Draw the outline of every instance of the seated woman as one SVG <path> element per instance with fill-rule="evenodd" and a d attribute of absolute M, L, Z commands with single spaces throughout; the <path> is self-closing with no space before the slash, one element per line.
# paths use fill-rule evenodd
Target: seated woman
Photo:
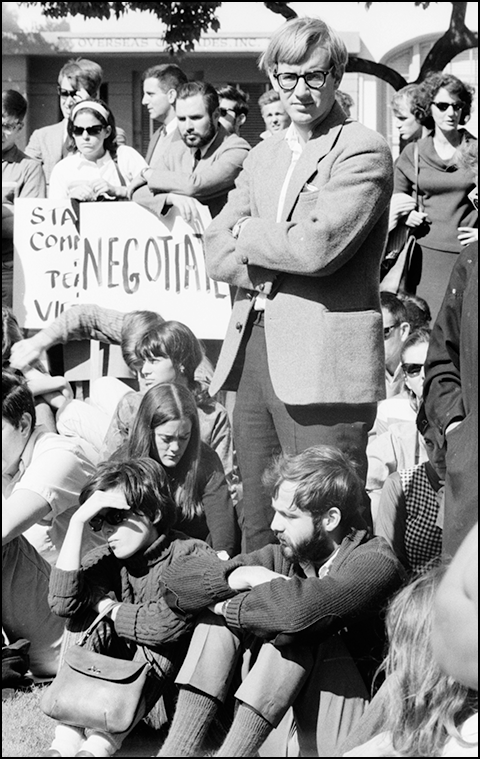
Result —
<path fill-rule="evenodd" d="M 205 540 L 223 557 L 233 556 L 238 550 L 238 529 L 233 505 L 229 493 L 222 464 L 217 454 L 201 440 L 197 407 L 193 395 L 184 385 L 176 383 L 163 383 L 150 388 L 143 397 L 126 445 L 116 454 L 127 461 L 132 458 L 149 456 L 162 465 L 167 475 L 178 510 L 177 527 L 188 535 Z"/>
<path fill-rule="evenodd" d="M 150 711 L 161 695 L 167 683 L 174 678 L 187 647 L 192 626 L 191 615 L 179 616 L 168 607 L 164 599 L 163 573 L 174 560 L 181 562 L 188 555 L 214 552 L 201 541 L 191 539 L 173 530 L 176 518 L 176 507 L 170 496 L 168 482 L 162 467 L 149 458 L 102 463 L 82 492 L 79 507 L 71 521 L 59 559 L 50 579 L 50 601 L 52 610 L 58 615 L 69 619 L 67 626 L 70 632 L 86 628 L 94 615 L 112 604 L 112 593 L 117 602 L 94 632 L 87 645 L 100 653 L 130 660 L 149 661 L 153 666 L 152 676 L 148 678 L 144 693 L 144 701 L 137 716 L 137 722 Z M 119 749 L 128 732 L 115 734 L 93 729 L 84 729 L 58 723 L 52 746 L 43 756 L 111 756 Z M 84 531 L 101 531 L 106 543 L 81 559 L 80 550 Z"/>
<path fill-rule="evenodd" d="M 50 432 L 57 432 L 54 412 L 61 408 L 73 395 L 70 385 L 63 376 L 52 377 L 38 358 L 33 363 L 26 366 L 23 371 L 28 386 L 34 396 L 37 420 Z M 23 340 L 23 335 L 17 320 L 9 306 L 2 305 L 2 367 L 9 367 L 11 354 L 13 345 Z"/>
<path fill-rule="evenodd" d="M 478 713 L 477 694 L 444 673 L 437 663 L 432 650 L 431 635 L 435 594 L 443 574 L 442 569 L 437 567 L 422 575 L 398 593 L 390 604 L 386 620 L 389 648 L 383 667 L 388 677 L 365 712 L 362 722 L 354 729 L 337 756 L 356 757 L 471 757 L 478 756 Z"/>
<path fill-rule="evenodd" d="M 4 546 L 23 534 L 49 564 L 54 564 L 64 539 L 71 517 L 78 507 L 78 495 L 95 469 L 74 441 L 36 426 L 36 414 L 33 396 L 24 378 L 4 369 L 2 375 L 2 493 L 5 499 L 2 516 L 2 542 Z M 100 543 L 100 537 L 86 534 L 85 551 Z"/>
<path fill-rule="evenodd" d="M 82 201 L 127 199 L 127 184 L 144 168 L 149 167 L 144 158 L 133 148 L 123 144 L 118 147 L 115 121 L 112 111 L 104 101 L 91 99 L 79 102 L 71 110 L 67 127 L 68 135 L 71 141 L 70 148 L 73 153 L 56 164 L 50 178 L 49 197 L 57 200 L 70 198 Z"/>
<path fill-rule="evenodd" d="M 430 335 L 430 330 L 420 329 L 408 336 L 401 351 L 401 364 L 406 388 L 405 393 L 399 394 L 379 403 L 375 425 L 376 435 L 371 437 L 367 446 L 367 456 L 368 464 L 366 488 L 371 500 L 372 517 L 375 524 L 377 516 L 382 488 L 388 476 L 399 469 L 407 469 L 427 461 L 427 453 L 422 439 L 416 427 L 416 417 L 422 396 L 424 379 L 424 368 Z"/>
<path fill-rule="evenodd" d="M 176 321 L 168 321 L 153 326 L 139 338 L 135 347 L 136 367 L 143 384 L 139 392 L 130 392 L 121 397 L 107 432 L 100 454 L 102 459 L 107 458 L 126 442 L 143 396 L 150 387 L 163 382 L 175 382 L 183 385 L 191 391 L 195 399 L 199 418 L 201 439 L 217 453 L 222 463 L 229 486 L 233 478 L 233 450 L 230 424 L 225 408 L 209 396 L 207 388 L 197 380 L 195 374 L 203 358 L 202 346 L 188 326 Z"/>
<path fill-rule="evenodd" d="M 444 482 L 446 470 L 445 461 L 445 449 L 438 444 L 434 430 L 429 424 L 422 404 L 417 419 L 417 425 L 427 451 L 428 461 L 408 469 L 403 469 L 393 473 L 387 479 L 382 490 L 376 522 L 375 534 L 387 540 L 407 571 L 418 573 L 432 560 L 440 557 L 442 548 L 443 507 Z"/>

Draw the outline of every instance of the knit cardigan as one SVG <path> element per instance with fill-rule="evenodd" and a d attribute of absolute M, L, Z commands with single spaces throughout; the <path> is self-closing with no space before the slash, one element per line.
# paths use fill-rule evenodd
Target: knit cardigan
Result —
<path fill-rule="evenodd" d="M 163 574 L 173 563 L 180 568 L 187 557 L 216 560 L 216 553 L 202 541 L 189 538 L 181 533 L 172 531 L 166 535 L 161 535 L 145 552 L 136 554 L 125 560 L 118 560 L 106 545 L 90 551 L 84 558 L 80 569 L 68 571 L 53 567 L 50 579 L 49 596 L 50 609 L 60 617 L 71 617 L 87 613 L 98 600 L 113 591 L 117 600 L 121 601 L 114 624 L 116 633 L 120 636 L 153 649 L 167 643 L 175 643 L 192 628 L 192 614 L 179 616 L 167 605 L 164 596 Z"/>
<path fill-rule="evenodd" d="M 258 551 L 241 555 L 227 562 L 222 562 L 206 554 L 189 555 L 184 561 L 172 563 L 165 571 L 163 580 L 167 589 L 166 601 L 180 613 L 191 614 L 212 603 L 231 598 L 226 611 L 227 625 L 250 631 L 261 638 L 273 640 L 278 646 L 290 642 L 293 634 L 298 641 L 305 636 L 319 641 L 338 631 L 348 623 L 377 613 L 391 594 L 399 587 L 405 575 L 393 552 L 383 538 L 368 538 L 367 531 L 352 529 L 343 540 L 327 575 L 322 578 L 306 578 L 301 568 L 284 557 L 280 545 L 268 545 Z M 228 574 L 241 565 L 259 565 L 288 576 L 288 580 L 278 578 L 237 594 L 228 586 Z"/>

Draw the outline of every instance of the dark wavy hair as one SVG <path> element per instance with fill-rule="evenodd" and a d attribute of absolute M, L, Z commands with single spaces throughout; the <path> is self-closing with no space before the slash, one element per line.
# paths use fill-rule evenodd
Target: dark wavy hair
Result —
<path fill-rule="evenodd" d="M 209 83 L 202 81 L 191 81 L 182 85 L 177 92 L 177 100 L 183 100 L 197 95 L 201 95 L 203 99 L 209 115 L 212 116 L 215 111 L 219 108 L 219 98 L 216 89 Z"/>
<path fill-rule="evenodd" d="M 127 442 L 125 458 L 149 457 L 161 464 L 155 440 L 155 429 L 169 421 L 186 420 L 191 421 L 191 430 L 189 442 L 180 461 L 173 471 L 166 471 L 175 500 L 184 518 L 191 519 L 203 513 L 200 492 L 200 466 L 201 444 L 200 431 L 197 407 L 193 395 L 185 386 L 175 383 L 164 383 L 151 387 L 143 397 Z"/>
<path fill-rule="evenodd" d="M 412 108 L 412 112 L 420 123 L 428 129 L 433 130 L 436 125 L 432 116 L 431 107 L 436 94 L 442 88 L 447 90 L 449 94 L 458 98 L 463 104 L 460 121 L 460 125 L 465 125 L 469 118 L 471 113 L 473 98 L 475 92 L 474 88 L 465 83 L 454 75 L 440 72 L 436 72 L 431 74 L 420 84 L 416 104 L 418 115 Z"/>
<path fill-rule="evenodd" d="M 30 390 L 24 377 L 21 373 L 10 369 L 2 369 L 2 417 L 14 427 L 18 429 L 23 415 L 27 412 L 31 417 L 31 425 L 32 431 L 36 423 L 36 416 L 34 396 Z"/>
<path fill-rule="evenodd" d="M 109 152 L 112 158 L 116 158 L 117 152 L 117 133 L 115 119 L 113 113 L 106 102 L 99 99 L 91 98 L 81 101 L 82 106 L 81 111 L 91 113 L 99 122 L 104 127 L 111 127 L 111 132 L 104 141 L 104 149 Z M 74 120 L 77 115 L 75 107 L 71 110 L 74 116 L 69 118 L 67 125 L 67 132 L 69 139 L 68 150 L 72 152 L 77 152 L 76 144 L 73 135 Z M 107 111 L 108 115 L 107 120 L 96 108 L 89 108 L 84 105 L 90 102 L 94 102 L 102 106 Z"/>
<path fill-rule="evenodd" d="M 126 500 L 131 509 L 146 516 L 157 528 L 161 533 L 166 533 L 176 522 L 177 509 L 170 493 L 170 489 L 167 477 L 162 467 L 153 458 L 139 458 L 126 461 L 112 460 L 100 463 L 95 474 L 89 480 L 82 490 L 78 501 L 82 505 L 95 491 L 108 491 L 119 487 L 123 491 Z"/>

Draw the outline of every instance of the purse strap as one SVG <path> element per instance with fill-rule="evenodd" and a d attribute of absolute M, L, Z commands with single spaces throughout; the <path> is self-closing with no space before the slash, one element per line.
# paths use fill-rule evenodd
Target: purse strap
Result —
<path fill-rule="evenodd" d="M 415 141 L 414 146 L 414 193 L 413 195 L 415 202 L 416 207 L 418 208 L 419 204 L 418 178 L 419 172 L 419 156 L 418 141 Z"/>
<path fill-rule="evenodd" d="M 85 631 L 76 645 L 83 646 L 92 634 L 95 629 L 102 619 L 107 616 L 114 606 L 118 605 L 118 602 L 112 600 L 110 604 L 103 609 L 97 616 Z"/>
<path fill-rule="evenodd" d="M 126 180 L 125 179 L 121 171 L 119 166 L 118 157 L 116 156 L 112 158 L 114 162 L 116 167 L 117 173 L 119 177 L 121 186 L 127 186 Z"/>

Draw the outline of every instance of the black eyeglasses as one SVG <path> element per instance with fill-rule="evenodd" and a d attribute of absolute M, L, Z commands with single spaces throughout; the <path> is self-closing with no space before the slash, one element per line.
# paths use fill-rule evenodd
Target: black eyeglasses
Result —
<path fill-rule="evenodd" d="M 440 112 L 446 112 L 451 106 L 455 112 L 463 110 L 464 104 L 461 102 L 450 103 L 444 102 L 439 102 L 433 101 L 432 104 L 436 106 Z"/>
<path fill-rule="evenodd" d="M 116 526 L 127 520 L 134 512 L 130 509 L 110 509 L 104 513 L 95 515 L 89 522 L 91 528 L 94 532 L 98 532 L 102 529 L 104 521 L 113 526 Z"/>
<path fill-rule="evenodd" d="M 74 89 L 72 90 L 67 90 L 62 88 L 58 86 L 57 88 L 57 92 L 61 97 L 66 98 L 70 97 L 74 99 L 78 94 L 79 91 Z"/>
<path fill-rule="evenodd" d="M 85 131 L 90 136 L 96 136 L 100 134 L 105 128 L 101 125 L 94 125 L 86 127 L 76 126 L 72 126 L 72 134 L 75 136 L 82 136 Z"/>
<path fill-rule="evenodd" d="M 235 109 L 231 108 L 225 108 L 219 107 L 219 112 L 220 116 L 225 117 L 226 117 L 228 113 L 232 113 L 235 118 L 237 115 L 237 113 Z"/>
<path fill-rule="evenodd" d="M 320 71 L 322 70 L 308 72 L 304 75 L 300 75 L 292 72 L 284 72 L 274 75 L 280 87 L 285 91 L 293 91 L 297 85 L 299 80 L 302 78 L 310 89 L 319 90 L 324 86 L 327 77 L 332 70 L 331 68 L 327 71 Z"/>
<path fill-rule="evenodd" d="M 413 377 L 418 376 L 422 370 L 425 364 L 411 363 L 403 363 L 402 368 L 403 372 L 408 376 Z"/>
<path fill-rule="evenodd" d="M 389 338 L 393 332 L 393 330 L 397 328 L 400 324 L 398 322 L 391 325 L 383 328 L 383 332 L 384 338 L 385 340 Z"/>

